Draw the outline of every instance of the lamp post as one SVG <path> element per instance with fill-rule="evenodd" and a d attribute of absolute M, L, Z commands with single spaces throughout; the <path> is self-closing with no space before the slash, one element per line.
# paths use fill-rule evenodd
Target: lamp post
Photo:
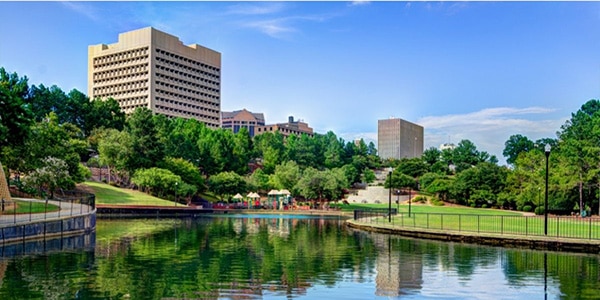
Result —
<path fill-rule="evenodd" d="M 549 176 L 548 164 L 549 156 L 551 151 L 551 147 L 550 144 L 546 144 L 545 149 L 546 164 L 545 185 L 545 193 L 544 214 L 544 234 L 547 235 L 548 227 L 548 174 Z"/>
<path fill-rule="evenodd" d="M 178 183 L 176 180 L 175 185 L 175 208 L 177 205 L 177 193 Z"/>
<path fill-rule="evenodd" d="M 391 198 L 392 180 L 392 171 L 389 171 L 388 175 L 389 185 L 389 203 L 388 216 L 388 220 L 391 224 Z"/>
<path fill-rule="evenodd" d="M 399 200 L 400 190 L 396 190 L 397 199 L 396 204 L 397 202 L 397 212 L 399 212 Z"/>
<path fill-rule="evenodd" d="M 411 201 L 412 195 L 412 189 L 409 185 L 409 198 L 408 202 L 409 206 L 408 211 L 408 216 L 410 219 L 411 215 L 411 205 L 412 199 Z"/>

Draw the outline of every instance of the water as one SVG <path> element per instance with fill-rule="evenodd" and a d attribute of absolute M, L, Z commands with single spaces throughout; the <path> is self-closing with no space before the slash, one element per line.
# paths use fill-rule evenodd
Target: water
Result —
<path fill-rule="evenodd" d="M 0 258 L 0 299 L 280 299 L 285 298 L 308 299 L 537 299 L 600 299 L 599 256 L 497 248 L 419 240 L 357 231 L 346 228 L 339 219 L 297 218 L 272 216 L 213 217 L 190 220 L 98 220 L 95 248 L 55 250 L 42 254 Z"/>

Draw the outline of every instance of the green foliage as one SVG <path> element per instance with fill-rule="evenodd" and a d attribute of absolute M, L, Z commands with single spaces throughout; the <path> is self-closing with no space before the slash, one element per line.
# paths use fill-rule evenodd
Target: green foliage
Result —
<path fill-rule="evenodd" d="M 523 135 L 517 134 L 518 135 L 513 135 L 509 137 L 509 138 L 505 143 L 505 149 L 503 150 L 503 154 L 506 158 L 507 163 L 514 164 L 519 154 L 532 150 L 535 146 L 533 142 Z"/>
<path fill-rule="evenodd" d="M 17 146 L 22 144 L 29 131 L 33 116 L 25 101 L 27 96 L 28 88 L 27 77 L 21 78 L 15 73 L 9 74 L 4 68 L 0 68 L 0 149 L 7 146 Z M 0 159 L 4 156 L 0 152 Z M 6 162 L 8 160 L 2 159 Z"/>
<path fill-rule="evenodd" d="M 70 189 L 75 187 L 68 170 L 68 166 L 63 160 L 53 157 L 48 157 L 44 159 L 43 158 L 41 167 L 29 173 L 24 179 L 24 183 L 27 187 L 38 190 L 40 194 L 41 197 L 44 189 L 50 192 L 50 197 L 52 200 L 55 190 L 58 188 Z"/>
<path fill-rule="evenodd" d="M 147 169 L 139 169 L 136 171 L 131 179 L 132 182 L 139 186 L 140 190 L 145 191 L 153 195 L 160 197 L 164 197 L 167 195 L 173 195 L 177 192 L 178 186 L 184 184 L 180 176 L 176 175 L 168 170 L 154 167 Z"/>
<path fill-rule="evenodd" d="M 217 195 L 218 195 L 221 200 L 228 199 L 237 193 L 241 194 L 247 192 L 246 180 L 239 175 L 234 172 L 228 171 L 230 172 L 222 172 L 212 176 L 208 180 L 208 184 L 211 191 Z"/>
<path fill-rule="evenodd" d="M 159 166 L 170 171 L 174 174 L 180 176 L 181 180 L 186 183 L 195 187 L 197 191 L 202 192 L 206 189 L 205 185 L 204 180 L 196 166 L 190 162 L 182 158 L 177 158 L 167 157 Z"/>

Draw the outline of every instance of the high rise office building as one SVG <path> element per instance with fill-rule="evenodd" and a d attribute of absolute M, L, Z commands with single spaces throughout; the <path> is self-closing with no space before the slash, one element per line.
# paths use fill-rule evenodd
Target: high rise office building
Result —
<path fill-rule="evenodd" d="M 117 101 L 124 112 L 129 114 L 139 107 L 146 107 L 156 113 L 172 117 L 194 118 L 213 128 L 220 127 L 221 99 L 221 53 L 196 44 L 185 45 L 175 36 L 162 32 L 151 27 L 141 29 L 119 34 L 118 43 L 93 45 L 88 47 L 88 96 L 93 99 L 98 98 L 105 99 L 111 97 Z"/>
<path fill-rule="evenodd" d="M 389 118 L 391 119 L 378 120 L 378 154 L 381 159 L 395 159 L 421 157 L 424 149 L 424 129 L 422 126 L 397 118 Z"/>

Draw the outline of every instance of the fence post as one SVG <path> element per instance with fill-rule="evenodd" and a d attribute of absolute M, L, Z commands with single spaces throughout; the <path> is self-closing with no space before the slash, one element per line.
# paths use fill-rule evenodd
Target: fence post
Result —
<path fill-rule="evenodd" d="M 559 226 L 560 220 L 558 216 L 556 218 L 555 216 L 557 227 L 556 226 L 557 230 L 556 228 L 557 233 L 556 231 L 556 236 L 559 237 Z"/>
<path fill-rule="evenodd" d="M 504 220 L 504 216 L 501 216 L 501 235 L 503 235 L 503 230 Z"/>
<path fill-rule="evenodd" d="M 463 215 L 459 214 L 459 233 L 461 230 L 461 216 Z"/>
<path fill-rule="evenodd" d="M 443 214 L 440 214 L 441 218 L 441 228 L 439 229 L 443 230 Z"/>
<path fill-rule="evenodd" d="M 525 224 L 526 222 L 525 226 L 526 224 L 525 228 L 526 230 L 525 234 L 527 237 L 528 233 L 528 221 L 529 217 L 525 217 Z"/>
<path fill-rule="evenodd" d="M 477 215 L 477 232 L 480 233 L 480 215 Z"/>
<path fill-rule="evenodd" d="M 29 220 L 31 223 L 32 217 L 32 202 L 30 199 L 29 204 Z"/>
<path fill-rule="evenodd" d="M 589 219 L 589 239 L 592 239 L 592 220 L 591 216 L 587 219 Z"/>

